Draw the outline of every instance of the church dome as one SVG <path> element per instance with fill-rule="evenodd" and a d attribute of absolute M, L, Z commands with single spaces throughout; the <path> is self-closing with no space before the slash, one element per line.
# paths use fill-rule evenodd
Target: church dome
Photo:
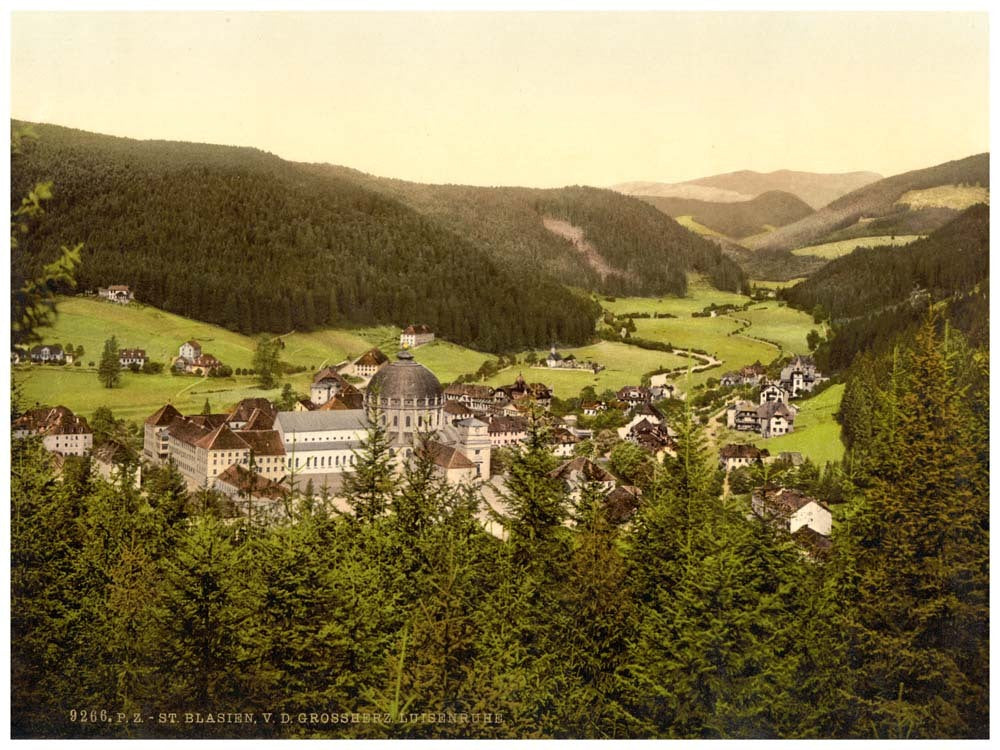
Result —
<path fill-rule="evenodd" d="M 367 396 L 378 398 L 380 402 L 415 399 L 416 400 L 439 400 L 444 392 L 441 384 L 431 371 L 414 360 L 410 352 L 405 350 L 398 353 L 397 360 L 380 369 L 372 378 L 367 387 Z"/>

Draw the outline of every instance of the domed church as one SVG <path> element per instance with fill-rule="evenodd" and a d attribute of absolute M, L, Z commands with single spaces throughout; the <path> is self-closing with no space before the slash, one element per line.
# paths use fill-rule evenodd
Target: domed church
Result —
<path fill-rule="evenodd" d="M 430 450 L 435 462 L 449 480 L 488 479 L 490 475 L 490 442 L 486 424 L 472 417 L 452 424 L 444 417 L 445 398 L 441 383 L 430 370 L 416 361 L 410 351 L 404 350 L 397 353 L 397 359 L 380 369 L 372 378 L 366 390 L 364 403 L 369 419 L 379 419 L 398 457 L 409 458 L 420 442 L 420 436 L 433 433 Z"/>

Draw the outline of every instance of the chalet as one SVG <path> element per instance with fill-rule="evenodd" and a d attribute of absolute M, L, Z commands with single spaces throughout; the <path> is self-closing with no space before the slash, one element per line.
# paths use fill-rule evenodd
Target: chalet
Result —
<path fill-rule="evenodd" d="M 310 400 L 317 406 L 321 406 L 332 398 L 345 394 L 350 394 L 355 397 L 362 396 L 361 392 L 333 368 L 328 367 L 316 374 L 310 387 Z"/>
<path fill-rule="evenodd" d="M 563 464 L 548 474 L 549 478 L 561 480 L 573 499 L 578 499 L 581 491 L 586 485 L 591 485 L 604 494 L 610 493 L 614 489 L 616 482 L 614 476 L 590 459 L 583 457 L 577 457 Z"/>
<path fill-rule="evenodd" d="M 113 285 L 106 288 L 98 288 L 98 295 L 103 298 L 119 304 L 127 304 L 133 301 L 134 295 L 128 286 L 122 285 Z"/>
<path fill-rule="evenodd" d="M 148 359 L 145 350 L 141 349 L 119 349 L 119 363 L 121 368 L 125 369 L 134 364 L 141 368 L 146 365 Z"/>
<path fill-rule="evenodd" d="M 55 454 L 84 456 L 93 448 L 93 434 L 85 418 L 77 416 L 65 406 L 55 407 L 41 407 L 29 410 L 14 421 L 12 425 L 12 434 L 16 440 L 36 435 L 42 437 L 42 442 L 45 449 Z"/>
<path fill-rule="evenodd" d="M 762 404 L 776 402 L 781 402 L 787 404 L 789 399 L 789 392 L 775 383 L 765 383 L 761 388 L 759 395 L 759 403 Z"/>
<path fill-rule="evenodd" d="M 778 401 L 763 403 L 757 409 L 758 430 L 762 437 L 768 438 L 783 435 L 792 432 L 794 428 L 795 408 Z"/>
<path fill-rule="evenodd" d="M 189 340 L 180 346 L 179 351 L 179 357 L 189 362 L 199 358 L 202 354 L 202 347 L 197 341 Z"/>
<path fill-rule="evenodd" d="M 551 432 L 549 436 L 548 441 L 552 448 L 554 455 L 562 457 L 569 457 L 573 455 L 574 448 L 581 440 L 564 427 L 558 427 Z"/>
<path fill-rule="evenodd" d="M 750 401 L 741 400 L 736 402 L 728 407 L 727 412 L 727 428 L 734 429 L 740 431 L 758 431 L 759 424 L 757 418 L 757 413 L 758 405 Z"/>
<path fill-rule="evenodd" d="M 759 517 L 793 534 L 801 527 L 807 526 L 817 533 L 828 537 L 832 529 L 832 516 L 827 506 L 819 500 L 793 489 L 783 488 L 768 487 L 754 491 L 751 497 L 751 506 L 754 513 Z"/>
<path fill-rule="evenodd" d="M 676 434 L 664 423 L 653 423 L 643 418 L 631 427 L 624 437 L 624 439 L 637 445 L 658 458 L 667 453 L 673 454 L 676 444 L 675 440 Z"/>
<path fill-rule="evenodd" d="M 649 402 L 641 402 L 632 409 L 630 421 L 623 427 L 618 429 L 618 436 L 622 439 L 626 439 L 626 437 L 635 425 L 644 420 L 655 425 L 659 425 L 664 423 L 664 418 L 662 413 Z"/>
<path fill-rule="evenodd" d="M 523 443 L 527 438 L 528 423 L 526 419 L 519 417 L 491 416 L 488 423 L 488 433 L 492 447 L 504 447 Z"/>
<path fill-rule="evenodd" d="M 222 362 L 216 359 L 212 354 L 204 353 L 194 359 L 189 361 L 179 358 L 176 363 L 183 363 L 181 369 L 189 373 L 200 375 L 207 375 L 222 366 Z"/>
<path fill-rule="evenodd" d="M 275 520 L 285 515 L 290 493 L 288 489 L 262 475 L 242 466 L 233 464 L 215 478 L 213 488 L 231 500 L 233 508 L 238 515 Z"/>
<path fill-rule="evenodd" d="M 766 374 L 766 367 L 758 361 L 753 364 L 743 367 L 739 370 L 725 373 L 720 379 L 720 384 L 724 386 L 758 385 L 762 380 Z"/>
<path fill-rule="evenodd" d="M 305 398 L 301 398 L 296 400 L 295 404 L 293 406 L 293 411 L 311 411 L 315 410 L 319 407 L 309 399 Z"/>
<path fill-rule="evenodd" d="M 28 355 L 32 362 L 43 364 L 66 364 L 68 360 L 71 362 L 73 358 L 67 356 L 67 354 L 60 345 L 41 345 L 33 347 L 29 350 Z"/>
<path fill-rule="evenodd" d="M 761 463 L 769 456 L 769 451 L 765 449 L 759 449 L 751 445 L 729 444 L 719 449 L 719 466 L 727 472 L 734 469 Z"/>
<path fill-rule="evenodd" d="M 640 386 L 627 386 L 620 389 L 617 393 L 618 400 L 626 403 L 633 407 L 643 403 L 649 403 L 652 399 L 652 395 L 648 387 Z"/>
<path fill-rule="evenodd" d="M 547 356 L 545 361 L 547 366 L 551 368 L 559 367 L 563 360 L 563 358 L 557 351 L 554 345 L 550 348 L 550 352 Z"/>
<path fill-rule="evenodd" d="M 456 383 L 446 387 L 443 392 L 446 402 L 456 401 L 474 410 L 483 411 L 489 409 L 494 402 L 494 388 L 485 385 L 463 384 Z"/>
<path fill-rule="evenodd" d="M 642 492 L 640 488 L 629 485 L 624 485 L 616 487 L 605 497 L 604 508 L 607 520 L 612 524 L 619 525 L 626 523 L 635 515 L 639 508 Z"/>
<path fill-rule="evenodd" d="M 426 325 L 421 324 L 417 325 L 411 325 L 404 329 L 400 337 L 400 347 L 404 349 L 410 348 L 411 349 L 433 341 L 435 337 L 434 332 Z"/>
<path fill-rule="evenodd" d="M 350 375 L 366 379 L 370 379 L 381 369 L 389 363 L 388 357 L 377 348 L 372 348 L 364 353 L 348 365 L 342 369 L 343 374 Z"/>
<path fill-rule="evenodd" d="M 519 374 L 514 383 L 509 385 L 497 387 L 494 391 L 494 405 L 502 404 L 506 401 L 516 401 L 520 399 L 529 399 L 547 411 L 551 403 L 552 392 L 549 387 L 541 383 L 527 383 L 523 377 L 523 374 Z"/>
<path fill-rule="evenodd" d="M 792 398 L 796 398 L 806 393 L 812 392 L 817 385 L 829 379 L 817 371 L 813 358 L 799 355 L 781 370 L 779 382 L 781 386 L 789 392 Z"/>
<path fill-rule="evenodd" d="M 607 409 L 607 405 L 602 402 L 582 402 L 581 407 L 584 416 L 592 417 L 596 416 Z"/>

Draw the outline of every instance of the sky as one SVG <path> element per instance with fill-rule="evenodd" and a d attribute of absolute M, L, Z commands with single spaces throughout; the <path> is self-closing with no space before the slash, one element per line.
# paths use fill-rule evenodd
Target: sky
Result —
<path fill-rule="evenodd" d="M 341 164 L 373 174 L 422 182 L 551 187 L 571 184 L 610 185 L 631 180 L 677 181 L 737 170 L 874 171 L 886 176 L 989 150 L 988 19 L 987 13 L 618 13 L 612 12 L 478 13 L 256 13 L 235 11 L 206 13 L 14 12 L 11 25 L 11 117 L 115 135 L 257 147 L 289 160 Z"/>

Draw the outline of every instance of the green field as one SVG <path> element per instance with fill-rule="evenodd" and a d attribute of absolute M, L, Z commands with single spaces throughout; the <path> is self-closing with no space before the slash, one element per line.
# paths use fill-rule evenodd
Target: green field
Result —
<path fill-rule="evenodd" d="M 783 281 L 761 280 L 755 279 L 750 281 L 750 285 L 768 289 L 779 289 L 791 287 L 805 280 L 806 277 L 799 277 Z"/>
<path fill-rule="evenodd" d="M 849 254 L 859 247 L 868 247 L 889 245 L 900 246 L 907 245 L 920 238 L 920 235 L 900 235 L 895 237 L 889 236 L 880 236 L 864 237 L 798 248 L 792 251 L 792 255 L 805 256 L 814 256 L 830 260 Z"/>
<path fill-rule="evenodd" d="M 794 403 L 800 407 L 796 416 L 794 430 L 791 434 L 769 439 L 758 438 L 753 443 L 761 448 L 767 448 L 773 456 L 784 451 L 799 452 L 821 466 L 827 462 L 842 459 L 845 449 L 840 437 L 840 426 L 835 420 L 833 415 L 839 408 L 844 390 L 844 384 L 838 384 L 830 387 L 815 397 Z"/>
<path fill-rule="evenodd" d="M 739 318 L 749 320 L 752 324 L 746 333 L 778 343 L 786 353 L 806 354 L 808 350 L 806 343 L 807 334 L 813 329 L 822 330 L 822 326 L 813 323 L 812 317 L 808 314 L 775 302 L 767 302 L 733 315 Z"/>
<path fill-rule="evenodd" d="M 629 313 L 667 313 L 690 318 L 691 312 L 699 312 L 711 304 L 722 305 L 726 304 L 743 305 L 749 300 L 746 296 L 713 288 L 698 275 L 688 275 L 688 294 L 684 297 L 671 297 L 667 296 L 660 298 L 632 297 L 624 297 L 609 301 L 602 297 L 599 301 L 603 307 L 617 315 Z"/>
<path fill-rule="evenodd" d="M 698 222 L 691 215 L 675 216 L 675 221 L 685 227 L 699 235 L 714 237 L 724 237 L 726 236 Z"/>
<path fill-rule="evenodd" d="M 961 185 L 943 185 L 921 190 L 915 190 L 906 192 L 897 200 L 896 204 L 908 204 L 912 210 L 930 207 L 942 207 L 960 211 L 978 203 L 984 203 L 989 204 L 989 187 Z"/>
<path fill-rule="evenodd" d="M 591 370 L 562 370 L 543 367 L 531 367 L 521 364 L 502 371 L 485 382 L 492 386 L 505 385 L 513 382 L 519 372 L 530 382 L 543 382 L 552 388 L 555 395 L 561 398 L 575 397 L 586 385 L 592 385 L 599 393 L 606 389 L 616 390 L 627 385 L 638 385 L 643 374 L 659 368 L 686 367 L 689 363 L 698 364 L 695 360 L 668 353 L 642 349 L 622 343 L 602 341 L 594 345 L 557 350 L 564 356 L 572 354 L 578 359 L 593 361 L 606 367 L 596 377 Z M 539 358 L 544 359 L 548 352 L 538 352 Z"/>
<path fill-rule="evenodd" d="M 165 374 L 155 375 L 124 373 L 120 388 L 103 389 L 89 363 L 99 361 L 104 341 L 114 334 L 121 348 L 144 348 L 151 359 L 168 365 L 184 341 L 195 338 L 204 349 L 235 369 L 251 367 L 254 339 L 210 324 L 202 323 L 147 306 L 135 304 L 120 306 L 93 298 L 73 297 L 58 300 L 58 315 L 52 328 L 43 329 L 44 343 L 84 345 L 83 367 L 18 366 L 12 370 L 25 406 L 62 404 L 89 418 L 98 406 L 109 405 L 117 417 L 140 421 L 168 401 L 181 410 L 200 411 L 207 396 L 214 410 L 220 411 L 247 396 L 277 397 L 279 390 L 264 392 L 255 387 L 253 377 L 203 378 Z M 282 362 L 308 368 L 303 372 L 283 377 L 300 393 L 306 394 L 314 372 L 322 367 L 356 357 L 376 344 L 392 357 L 398 347 L 399 328 L 388 326 L 352 329 L 329 329 L 283 335 Z M 476 370 L 487 356 L 441 340 L 416 349 L 414 355 L 445 383 L 462 373 Z"/>

